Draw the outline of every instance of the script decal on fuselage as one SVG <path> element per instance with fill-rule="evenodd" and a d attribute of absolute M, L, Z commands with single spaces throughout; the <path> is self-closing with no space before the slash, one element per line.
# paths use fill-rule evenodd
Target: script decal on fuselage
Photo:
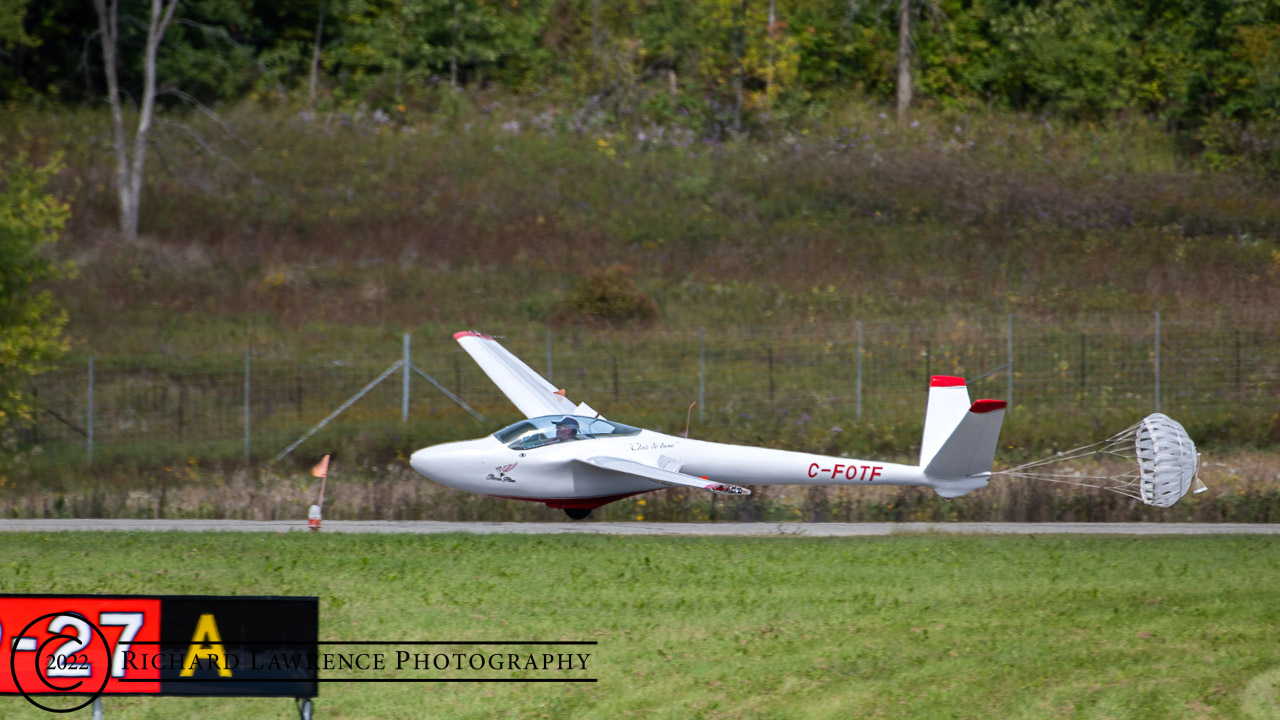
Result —
<path fill-rule="evenodd" d="M 821 467 L 819 463 L 811 463 L 808 469 L 808 478 L 825 477 L 829 476 L 831 480 L 842 476 L 847 480 L 852 480 L 872 482 L 883 470 L 882 466 L 870 465 L 853 465 L 835 464 L 829 468 Z"/>
<path fill-rule="evenodd" d="M 643 451 L 659 449 L 668 449 L 676 447 L 676 443 L 657 442 L 649 443 L 643 443 L 637 442 L 631 444 L 630 449 L 633 451 Z"/>
<path fill-rule="evenodd" d="M 490 473 L 486 476 L 488 480 L 499 482 L 516 483 L 515 479 L 506 474 L 516 467 L 518 463 L 513 463 L 496 468 L 497 474 Z"/>

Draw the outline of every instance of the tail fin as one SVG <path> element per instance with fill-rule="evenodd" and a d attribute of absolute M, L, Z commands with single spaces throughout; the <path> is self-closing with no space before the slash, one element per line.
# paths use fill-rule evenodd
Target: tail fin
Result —
<path fill-rule="evenodd" d="M 970 402 L 964 378 L 945 376 L 933 376 L 931 380 L 921 446 L 920 467 L 927 467 L 944 443 L 957 427 L 970 408 Z"/>
<path fill-rule="evenodd" d="M 926 417 L 920 464 L 936 492 L 943 497 L 956 497 L 985 486 L 991 470 L 1007 403 L 1001 400 L 979 399 L 970 405 L 963 379 L 937 376 L 932 380 Z"/>

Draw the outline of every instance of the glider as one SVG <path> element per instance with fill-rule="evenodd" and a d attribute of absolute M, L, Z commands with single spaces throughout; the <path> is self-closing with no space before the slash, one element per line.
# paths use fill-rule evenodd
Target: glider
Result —
<path fill-rule="evenodd" d="M 626 497 L 674 486 L 727 495 L 745 496 L 751 493 L 744 485 L 887 485 L 928 487 L 944 498 L 958 497 L 988 485 L 1007 402 L 982 398 L 971 402 L 963 378 L 934 375 L 930 385 L 919 464 L 915 466 L 703 441 L 646 430 L 606 419 L 585 403 L 576 404 L 493 338 L 474 331 L 457 332 L 453 337 L 527 418 L 480 439 L 442 444 L 418 450 L 410 458 L 415 471 L 445 486 L 496 497 L 545 503 L 575 519 L 585 519 L 593 509 Z"/>

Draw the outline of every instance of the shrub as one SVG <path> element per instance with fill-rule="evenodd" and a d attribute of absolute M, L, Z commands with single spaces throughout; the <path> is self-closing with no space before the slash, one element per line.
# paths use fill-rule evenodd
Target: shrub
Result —
<path fill-rule="evenodd" d="M 552 321 L 557 324 L 575 324 L 617 327 L 648 324 L 657 318 L 658 308 L 654 299 L 637 287 L 626 266 L 615 265 L 594 272 L 579 280 L 572 293 L 561 302 L 553 314 Z"/>

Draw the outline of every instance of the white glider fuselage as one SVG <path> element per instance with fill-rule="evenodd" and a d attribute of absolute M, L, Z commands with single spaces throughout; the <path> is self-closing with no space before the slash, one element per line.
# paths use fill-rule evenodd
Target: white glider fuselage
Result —
<path fill-rule="evenodd" d="M 664 486 L 646 478 L 626 476 L 576 460 L 598 456 L 621 458 L 656 467 L 677 470 L 684 475 L 737 485 L 931 485 L 921 467 L 702 441 L 642 429 L 638 434 L 618 437 L 591 437 L 522 450 L 510 448 L 493 435 L 481 439 L 442 444 L 415 452 L 410 463 L 418 472 L 443 485 L 466 491 L 510 498 L 540 500 L 601 498 L 660 489 Z"/>
<path fill-rule="evenodd" d="M 745 485 L 926 485 L 945 498 L 957 497 L 987 485 L 1006 403 L 995 399 L 970 402 L 963 378 L 936 375 L 931 381 L 919 465 L 907 465 L 695 440 L 632 427 L 602 417 L 585 403 L 576 404 L 491 337 L 468 330 L 454 337 L 527 418 L 484 438 L 433 446 L 414 452 L 410 463 L 417 472 L 447 487 L 493 496 L 541 502 L 581 519 L 589 510 L 627 496 L 675 486 L 718 494 L 750 495 Z"/>

